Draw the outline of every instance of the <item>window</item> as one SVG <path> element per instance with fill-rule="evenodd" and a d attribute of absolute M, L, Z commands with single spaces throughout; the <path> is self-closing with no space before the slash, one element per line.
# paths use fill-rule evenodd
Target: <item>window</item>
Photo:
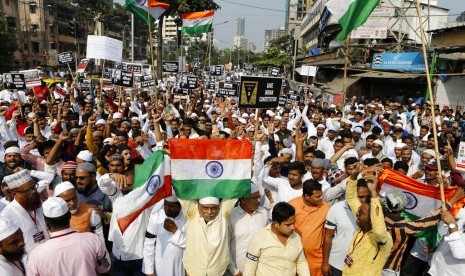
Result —
<path fill-rule="evenodd" d="M 7 17 L 7 26 L 10 28 L 16 28 L 16 18 L 14 17 Z"/>
<path fill-rule="evenodd" d="M 26 51 L 30 50 L 28 48 L 28 43 L 24 43 L 23 45 L 23 49 Z"/>
<path fill-rule="evenodd" d="M 53 24 L 49 24 L 49 26 L 50 36 L 54 36 L 55 34 L 55 26 Z"/>
<path fill-rule="evenodd" d="M 30 31 L 32 35 L 38 35 L 39 33 L 39 26 L 36 24 L 32 24 L 30 27 Z"/>
<path fill-rule="evenodd" d="M 52 16 L 54 15 L 54 11 L 50 8 L 48 11 L 49 15 Z"/>
<path fill-rule="evenodd" d="M 31 44 L 32 52 L 37 53 L 41 52 L 40 51 L 40 43 L 38 42 L 31 42 Z"/>
<path fill-rule="evenodd" d="M 5 0 L 5 3 L 8 7 L 10 4 L 10 0 Z"/>
<path fill-rule="evenodd" d="M 30 8 L 30 12 L 31 14 L 35 14 L 37 10 L 37 6 L 34 2 L 34 4 L 30 4 L 29 6 Z"/>
<path fill-rule="evenodd" d="M 54 42 L 50 42 L 50 49 L 55 50 L 56 50 L 56 43 Z"/>

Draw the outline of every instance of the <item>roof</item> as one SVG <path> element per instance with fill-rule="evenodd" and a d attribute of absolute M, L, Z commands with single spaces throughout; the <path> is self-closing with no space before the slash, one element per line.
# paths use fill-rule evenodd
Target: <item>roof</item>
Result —
<path fill-rule="evenodd" d="M 465 30 L 465 23 L 463 22 L 458 22 L 456 23 L 450 24 L 448 27 L 440 28 L 432 30 L 427 31 L 427 33 L 436 33 L 447 32 L 459 30 Z"/>
<path fill-rule="evenodd" d="M 326 92 L 328 92 L 332 94 L 342 94 L 342 93 L 344 89 L 344 79 L 342 75 L 338 75 L 338 76 L 334 78 L 331 82 L 323 83 L 321 84 L 325 85 L 321 88 Z M 360 80 L 360 77 L 348 76 L 347 78 L 346 87 L 348 88 L 359 80 Z"/>
<path fill-rule="evenodd" d="M 371 72 L 366 72 L 358 74 L 352 75 L 351 74 L 352 77 L 367 78 L 392 78 L 396 79 L 415 78 L 421 77 L 423 75 L 417 74 L 412 74 L 396 72 L 383 72 L 369 71 Z"/>

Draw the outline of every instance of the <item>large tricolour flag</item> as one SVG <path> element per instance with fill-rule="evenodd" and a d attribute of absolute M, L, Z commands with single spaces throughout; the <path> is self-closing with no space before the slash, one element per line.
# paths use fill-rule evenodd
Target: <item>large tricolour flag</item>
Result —
<path fill-rule="evenodd" d="M 251 171 L 251 143 L 246 140 L 218 140 L 196 139 L 169 139 L 169 145 L 171 160 L 172 183 L 177 196 L 182 199 L 197 199 L 210 196 L 221 198 L 238 198 L 250 195 Z"/>
<path fill-rule="evenodd" d="M 394 191 L 401 191 L 407 195 L 408 203 L 404 212 L 404 217 L 409 220 L 416 220 L 427 215 L 432 212 L 442 207 L 442 205 L 439 187 L 430 186 L 424 183 L 415 180 L 392 170 L 387 169 L 379 176 L 380 190 L 380 195 L 385 196 Z M 416 235 L 417 237 L 425 240 L 430 244 L 431 248 L 435 247 L 439 241 L 437 235 L 437 228 L 433 227 L 428 229 L 429 233 L 423 232 Z M 452 197 L 458 187 L 455 186 L 451 187 L 445 187 L 445 195 L 446 201 Z M 465 202 L 462 200 L 455 204 L 450 212 L 454 215 L 458 212 Z"/>
<path fill-rule="evenodd" d="M 154 0 L 125 0 L 127 10 L 134 14 L 134 16 L 146 24 L 148 24 L 148 19 L 152 23 L 162 15 L 170 6 L 169 4 L 161 2 Z M 150 16 L 148 13 L 149 10 Z"/>
<path fill-rule="evenodd" d="M 182 34 L 187 35 L 195 34 L 199 34 L 211 32 L 214 13 L 213 9 L 208 11 L 196 12 L 184 13 L 181 15 L 183 24 Z"/>
<path fill-rule="evenodd" d="M 172 193 L 170 167 L 170 158 L 164 151 L 156 151 L 147 158 L 142 165 L 135 168 L 133 190 L 129 193 L 116 201 L 115 203 L 113 215 L 117 220 L 121 233 L 123 233 L 136 218 L 144 211 L 165 197 L 171 196 Z"/>
<path fill-rule="evenodd" d="M 372 12 L 378 4 L 379 0 L 331 0 L 327 2 L 326 7 L 337 20 L 342 28 L 341 32 L 338 34 L 337 39 L 339 41 L 344 41 L 351 31 L 363 25 L 366 21 Z"/>

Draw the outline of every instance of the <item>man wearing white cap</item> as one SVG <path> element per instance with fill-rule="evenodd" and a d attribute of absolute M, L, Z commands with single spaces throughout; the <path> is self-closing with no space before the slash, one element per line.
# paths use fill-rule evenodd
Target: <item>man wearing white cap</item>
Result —
<path fill-rule="evenodd" d="M 26 270 L 28 276 L 43 275 L 95 275 L 108 272 L 110 268 L 110 256 L 104 245 L 100 240 L 98 236 L 92 233 L 76 233 L 70 226 L 71 215 L 67 204 L 63 199 L 56 197 L 51 197 L 43 203 L 44 215 L 47 227 L 51 234 L 51 239 L 37 247 L 29 254 Z"/>
<path fill-rule="evenodd" d="M 0 180 L 5 176 L 11 174 L 15 172 L 21 168 L 29 170 L 33 168 L 32 167 L 30 163 L 23 160 L 21 156 L 21 152 L 19 148 L 16 146 L 13 146 L 6 148 L 4 152 L 4 161 L 6 162 L 0 162 Z"/>
<path fill-rule="evenodd" d="M 229 271 L 235 276 L 244 271 L 247 249 L 249 242 L 256 231 L 266 226 L 269 222 L 269 216 L 267 210 L 260 205 L 261 196 L 257 185 L 251 182 L 251 192 L 250 196 L 239 199 L 239 205 L 234 208 L 230 217 L 230 231 L 231 237 L 230 242 L 231 258 L 229 267 Z"/>
<path fill-rule="evenodd" d="M 71 215 L 70 226 L 77 232 L 92 232 L 99 236 L 99 237 L 105 245 L 105 239 L 103 234 L 102 221 L 100 215 L 93 209 L 91 205 L 79 201 L 75 188 L 73 184 L 67 181 L 66 181 L 56 185 L 53 196 L 62 198 L 68 205 Z"/>
<path fill-rule="evenodd" d="M 220 204 L 220 199 L 215 197 L 205 197 L 198 200 L 179 200 L 181 204 L 183 213 L 186 218 L 186 248 L 183 259 L 183 263 L 188 276 L 207 275 L 223 275 L 228 267 L 230 260 L 228 221 L 232 210 L 238 199 L 225 199 Z"/>
<path fill-rule="evenodd" d="M 17 276 L 25 276 L 25 270 L 23 262 L 21 260 L 25 252 L 25 245 L 22 231 L 17 224 L 10 220 L 4 217 L 0 217 L 0 275 Z"/>
<path fill-rule="evenodd" d="M 396 142 L 393 149 L 387 149 L 388 153 L 387 157 L 391 159 L 393 162 L 394 163 L 402 160 L 402 148 L 407 145 L 401 142 Z"/>
<path fill-rule="evenodd" d="M 161 209 L 153 209 L 147 228 L 144 244 L 144 255 L 142 272 L 148 275 L 165 275 L 180 276 L 184 275 L 184 268 L 182 262 L 186 239 L 185 234 L 185 218 L 181 210 L 181 206 L 173 190 L 173 195 L 164 199 L 163 206 Z"/>
<path fill-rule="evenodd" d="M 364 155 L 363 155 L 361 159 L 364 160 L 368 158 L 377 158 L 380 162 L 386 157 L 382 152 L 384 144 L 381 140 L 378 139 L 374 141 L 371 150 L 371 152 Z"/>
<path fill-rule="evenodd" d="M 38 191 L 36 187 L 36 183 L 32 178 L 28 170 L 23 170 L 7 176 L 2 180 L 7 183 L 8 187 L 13 193 L 14 200 L 2 211 L 1 215 L 17 223 L 23 233 L 26 253 L 28 253 L 35 247 L 50 237 L 46 227 L 43 215 L 42 204 Z"/>

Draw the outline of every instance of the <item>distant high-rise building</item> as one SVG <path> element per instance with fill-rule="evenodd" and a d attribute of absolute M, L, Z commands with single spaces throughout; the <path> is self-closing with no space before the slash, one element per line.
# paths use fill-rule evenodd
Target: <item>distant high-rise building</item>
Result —
<path fill-rule="evenodd" d="M 241 36 L 243 37 L 245 33 L 245 17 L 239 17 L 235 20 L 237 20 L 237 23 L 236 36 Z"/>
<path fill-rule="evenodd" d="M 274 29 L 269 30 L 265 30 L 264 37 L 264 49 L 265 51 L 269 48 L 270 44 L 271 41 L 280 37 L 284 36 L 286 33 L 285 28 L 283 27 L 279 27 Z"/>
<path fill-rule="evenodd" d="M 248 41 L 245 37 L 241 36 L 235 36 L 234 39 L 234 43 L 233 43 L 235 48 L 242 50 L 247 50 L 248 48 Z"/>

